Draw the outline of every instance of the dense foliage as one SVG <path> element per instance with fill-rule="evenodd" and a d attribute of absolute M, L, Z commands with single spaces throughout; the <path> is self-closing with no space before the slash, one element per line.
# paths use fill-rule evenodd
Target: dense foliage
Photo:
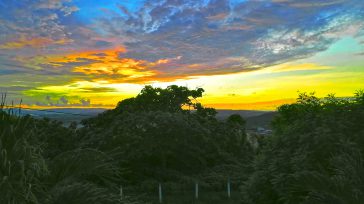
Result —
<path fill-rule="evenodd" d="M 111 156 L 104 153 L 98 150 L 89 148 L 82 148 L 77 145 L 77 137 L 74 125 L 68 128 L 64 127 L 58 122 L 47 120 L 37 120 L 29 116 L 21 117 L 17 116 L 10 110 L 6 111 L 2 109 L 4 102 L 0 107 L 0 203 L 9 204 L 46 204 L 67 203 L 72 204 L 93 203 L 97 204 L 112 203 L 121 203 L 117 183 L 120 178 L 120 172 Z"/>
<path fill-rule="evenodd" d="M 148 193 L 156 194 L 156 189 L 159 183 L 163 183 L 163 188 L 168 192 L 186 187 L 192 188 L 197 181 L 205 192 L 206 203 L 223 203 L 216 193 L 207 193 L 221 191 L 226 187 L 226 181 L 230 180 L 235 191 L 239 187 L 239 203 L 254 204 L 267 204 L 326 203 L 351 204 L 364 203 L 364 92 L 360 91 L 352 98 L 337 98 L 332 95 L 320 100 L 313 94 L 300 94 L 296 103 L 281 106 L 272 124 L 274 134 L 270 136 L 259 136 L 245 133 L 245 120 L 239 115 L 233 114 L 224 121 L 215 119 L 216 111 L 211 108 L 206 108 L 198 102 L 198 98 L 202 97 L 204 90 L 200 88 L 192 90 L 185 87 L 171 86 L 164 89 L 147 86 L 136 97 L 120 101 L 116 108 L 84 121 L 81 128 L 75 124 L 65 127 L 59 122 L 46 119 L 35 119 L 29 116 L 22 117 L 0 108 L 0 203 L 13 204 L 100 203 L 146 203 L 153 200 Z M 194 200 L 185 200 L 186 194 L 169 200 L 170 203 L 190 203 Z M 120 190 L 122 186 L 127 189 L 128 196 L 121 197 Z"/>
<path fill-rule="evenodd" d="M 153 182 L 182 182 L 190 180 L 196 180 L 208 174 L 207 170 L 228 165 L 238 165 L 243 161 L 247 162 L 252 155 L 245 138 L 244 121 L 239 115 L 226 122 L 215 120 L 216 110 L 203 107 L 196 99 L 202 96 L 203 89 L 190 90 L 185 87 L 171 86 L 163 89 L 146 86 L 137 97 L 124 100 L 113 110 L 108 111 L 94 118 L 84 121 L 84 127 L 79 132 L 82 138 L 83 146 L 92 147 L 104 151 L 119 149 L 122 155 L 118 160 L 120 167 L 124 170 L 123 177 L 126 181 L 135 184 L 151 183 L 154 187 Z M 225 171 L 226 175 L 222 179 L 226 180 L 231 172 Z"/>
<path fill-rule="evenodd" d="M 243 192 L 244 196 L 243 203 L 267 204 L 272 203 L 338 203 L 346 204 L 353 203 L 364 203 L 364 162 L 363 158 L 364 148 L 364 92 L 358 91 L 353 99 L 340 99 L 331 95 L 321 100 L 312 94 L 300 94 L 297 103 L 281 106 L 278 110 L 280 115 L 273 120 L 274 135 L 261 141 L 262 145 L 253 164 L 254 170 L 245 185 Z"/>
<path fill-rule="evenodd" d="M 28 116 L 20 117 L 1 111 L 1 128 L 2 144 L 11 145 L 18 145 L 19 150 L 12 147 L 2 147 L 3 157 L 1 177 L 10 183 L 0 182 L 0 189 L 5 189 L 6 197 L 0 196 L 4 203 L 120 203 L 119 187 L 123 185 L 130 187 L 136 192 L 144 191 L 153 193 L 159 183 L 163 183 L 165 188 L 194 184 L 197 180 L 206 189 L 211 189 L 219 187 L 230 177 L 237 180 L 244 180 L 239 170 L 246 167 L 248 162 L 252 157 L 252 152 L 246 138 L 244 127 L 245 122 L 241 117 L 236 115 L 226 121 L 218 121 L 215 117 L 216 111 L 211 108 L 205 108 L 196 99 L 202 97 L 203 89 L 190 90 L 185 87 L 171 86 L 164 89 L 147 86 L 136 97 L 121 101 L 115 109 L 107 111 L 94 118 L 83 121 L 83 127 L 79 128 L 74 124 L 64 128 L 61 123 L 47 119 L 38 120 Z M 6 151 L 17 151 L 11 154 L 15 158 L 8 158 Z M 130 199 L 124 198 L 122 202 L 131 203 Z M 10 173 L 15 177 L 5 174 L 10 171 L 19 173 Z M 22 143 L 8 141 L 20 139 Z M 9 188 L 11 184 L 20 189 Z"/>

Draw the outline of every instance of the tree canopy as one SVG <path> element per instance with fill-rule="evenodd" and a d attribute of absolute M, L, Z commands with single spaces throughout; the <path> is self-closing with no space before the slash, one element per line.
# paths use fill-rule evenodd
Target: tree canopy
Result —
<path fill-rule="evenodd" d="M 145 111 L 156 111 L 177 112 L 181 112 L 185 110 L 182 108 L 196 109 L 199 104 L 196 99 L 203 96 L 202 95 L 205 89 L 199 88 L 191 90 L 186 87 L 174 85 L 169 86 L 165 89 L 159 88 L 155 88 L 149 85 L 150 86 L 145 86 L 137 96 L 132 98 L 126 99 L 118 103 L 116 110 L 119 111 L 128 111 L 132 112 Z"/>
<path fill-rule="evenodd" d="M 119 148 L 122 153 L 123 157 L 120 161 L 120 166 L 127 167 L 126 179 L 135 182 L 142 182 L 149 179 L 164 181 L 168 180 L 177 181 L 188 178 L 193 179 L 201 176 L 209 168 L 234 162 L 241 159 L 248 159 L 243 155 L 251 153 L 245 151 L 249 148 L 245 138 L 243 118 L 232 119 L 237 125 L 232 126 L 229 122 L 219 121 L 215 119 L 216 109 L 203 107 L 197 100 L 204 91 L 201 87 L 194 90 L 173 85 L 164 89 L 147 86 L 134 98 L 126 99 L 118 103 L 117 107 L 96 117 L 83 122 L 84 126 L 80 131 L 85 146 L 92 146 L 103 151 Z"/>
<path fill-rule="evenodd" d="M 333 94 L 321 100 L 313 94 L 300 93 L 296 103 L 283 105 L 277 109 L 279 113 L 273 122 L 274 133 L 273 137 L 265 138 L 253 164 L 254 169 L 244 186 L 244 203 L 273 203 L 364 203 L 364 191 L 362 179 L 364 165 L 362 156 L 364 152 L 364 116 L 363 91 L 358 91 L 353 98 L 336 98 Z"/>

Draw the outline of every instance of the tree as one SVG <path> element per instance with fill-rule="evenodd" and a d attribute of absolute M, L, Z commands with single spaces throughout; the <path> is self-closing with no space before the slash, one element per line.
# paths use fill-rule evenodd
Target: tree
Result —
<path fill-rule="evenodd" d="M 227 122 L 234 125 L 245 126 L 246 122 L 241 116 L 242 115 L 237 114 L 233 114 L 231 115 L 227 118 Z"/>
<path fill-rule="evenodd" d="M 204 91 L 201 87 L 194 90 L 190 90 L 186 87 L 171 85 L 165 89 L 159 88 L 154 88 L 151 86 L 145 86 L 137 96 L 132 98 L 127 99 L 119 102 L 116 108 L 116 111 L 130 111 L 134 112 L 139 111 L 155 111 L 157 110 L 171 112 L 180 112 L 184 111 L 183 108 L 196 108 L 196 99 L 203 96 L 201 95 Z"/>
<path fill-rule="evenodd" d="M 359 203 L 363 200 L 364 190 L 360 183 L 355 183 L 352 175 L 360 174 L 362 166 L 360 158 L 352 160 L 348 155 L 354 155 L 350 152 L 359 152 L 355 155 L 362 155 L 364 151 L 364 125 L 364 107 L 361 101 L 363 93 L 359 92 L 354 96 L 354 100 L 336 98 L 333 94 L 321 100 L 313 94 L 300 94 L 296 103 L 284 105 L 278 108 L 278 115 L 273 122 L 274 135 L 264 139 L 264 145 L 259 151 L 253 164 L 254 170 L 243 187 L 244 203 L 325 203 Z M 349 165 L 350 162 L 355 162 Z"/>
<path fill-rule="evenodd" d="M 243 125 L 243 118 L 236 118 L 230 123 L 219 121 L 215 118 L 216 110 L 212 108 L 205 108 L 196 100 L 204 93 L 202 88 L 191 90 L 185 87 L 170 86 L 165 89 L 146 86 L 136 97 L 123 100 L 118 103 L 117 107 L 94 118 L 83 121 L 84 127 L 80 131 L 82 146 L 95 148 L 105 151 L 118 149 L 123 157 L 119 159 L 120 167 L 125 168 L 123 178 L 132 183 L 138 183 L 152 179 L 160 181 L 171 181 L 192 180 L 206 173 L 208 169 L 226 165 L 237 165 L 240 161 L 248 158 L 245 154 L 250 154 Z"/>

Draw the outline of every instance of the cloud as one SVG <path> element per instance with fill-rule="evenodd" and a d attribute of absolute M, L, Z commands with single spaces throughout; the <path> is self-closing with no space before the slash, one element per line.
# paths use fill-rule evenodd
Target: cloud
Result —
<path fill-rule="evenodd" d="M 68 103 L 68 99 L 64 96 L 63 96 L 59 99 L 63 104 L 67 105 Z"/>
<path fill-rule="evenodd" d="M 68 15 L 77 10 L 76 6 L 70 6 L 71 2 L 68 0 L 45 0 L 23 1 L 17 1 L 5 0 L 0 6 L 1 13 L 0 18 L 1 22 L 0 27 L 2 38 L 6 41 L 15 41 L 18 37 L 26 36 L 31 39 L 37 39 L 41 38 L 42 40 L 57 41 L 67 39 L 68 35 L 66 30 L 66 26 L 61 24 L 61 15 Z"/>
<path fill-rule="evenodd" d="M 91 100 L 86 98 L 79 99 L 78 101 L 73 100 L 73 102 L 70 102 L 68 98 L 66 96 L 62 96 L 58 98 L 54 97 L 49 96 L 51 95 L 46 95 L 44 100 L 40 101 L 36 101 L 35 100 L 34 105 L 39 106 L 59 107 L 68 107 L 87 106 L 91 106 Z M 28 103 L 28 105 L 32 105 L 30 104 Z"/>
<path fill-rule="evenodd" d="M 271 1 L 273 2 L 286 5 L 287 6 L 298 8 L 307 8 L 311 9 L 317 7 L 324 7 L 331 6 L 344 3 L 347 1 L 345 0 L 331 0 L 325 1 L 307 0 L 303 1 L 291 0 L 275 0 Z"/>
<path fill-rule="evenodd" d="M 162 59 L 155 62 L 150 62 L 128 58 L 119 58 L 119 53 L 125 52 L 125 48 L 113 48 L 115 49 L 105 50 L 89 51 L 85 52 L 75 53 L 63 56 L 56 56 L 43 59 L 36 65 L 41 67 L 50 66 L 56 67 L 60 70 L 68 70 L 73 73 L 83 74 L 90 79 L 121 81 L 126 82 L 131 80 L 134 81 L 141 78 L 157 75 L 153 70 L 149 69 L 156 65 L 170 62 L 166 59 Z"/>
<path fill-rule="evenodd" d="M 23 35 L 18 39 L 16 41 L 6 42 L 4 44 L 0 44 L 0 49 L 20 49 L 25 47 L 38 48 L 45 46 L 47 46 L 53 44 L 66 44 L 72 42 L 72 40 L 66 39 L 61 39 L 55 40 L 41 37 L 37 38 L 28 38 Z"/>
<path fill-rule="evenodd" d="M 80 102 L 82 106 L 90 106 L 91 102 L 90 103 L 90 99 L 81 99 Z"/>
<path fill-rule="evenodd" d="M 46 83 L 62 86 L 78 81 L 118 83 L 134 83 L 141 84 L 192 78 L 199 76 L 218 75 L 254 71 L 312 56 L 325 50 L 339 39 L 347 36 L 356 37 L 364 35 L 364 6 L 361 0 L 309 0 L 305 1 L 285 0 L 258 1 L 254 0 L 162 0 L 124 1 L 111 1 L 86 3 L 82 1 L 62 0 L 45 0 L 17 1 L 5 0 L 0 3 L 0 73 L 7 82 L 27 80 L 26 84 L 30 87 L 43 87 Z M 78 87 L 79 91 L 85 93 L 113 92 L 113 89 L 102 87 Z M 68 104 L 76 103 L 73 99 L 65 98 L 61 100 L 61 96 L 57 96 L 60 103 L 69 100 Z M 306 67 L 297 67 L 302 70 L 312 70 Z M 286 68 L 285 73 L 296 69 Z M 57 100 L 51 102 L 57 105 Z"/>
<path fill-rule="evenodd" d="M 124 44 L 129 52 L 122 53 L 121 57 L 150 61 L 155 61 L 162 58 L 172 58 L 178 56 L 182 57 L 178 64 L 166 67 L 160 66 L 156 69 L 162 73 L 186 75 L 206 75 L 220 73 L 230 73 L 246 71 L 252 68 L 262 68 L 277 64 L 311 56 L 326 49 L 343 35 L 345 30 L 353 24 L 358 25 L 352 32 L 344 35 L 354 35 L 364 28 L 359 19 L 364 16 L 354 1 L 312 1 L 299 4 L 295 1 L 274 1 L 270 3 L 263 1 L 248 1 L 231 6 L 229 1 L 222 0 L 218 1 L 208 1 L 207 5 L 200 1 L 157 1 L 149 2 L 139 11 L 134 15 L 130 14 L 126 20 L 120 18 L 102 19 L 109 25 L 105 30 L 111 35 L 124 34 L 136 38 Z M 189 69 L 193 64 L 196 69 Z M 310 6 L 310 11 L 306 10 Z M 348 9 L 353 11 L 348 13 Z M 114 30 L 110 29 L 111 25 Z"/>
<path fill-rule="evenodd" d="M 48 96 L 47 94 L 46 99 L 47 101 L 51 101 L 51 96 Z"/>
<path fill-rule="evenodd" d="M 21 74 L 22 72 L 18 70 L 8 69 L 1 69 L 0 72 L 1 75 L 5 75 L 16 74 Z"/>
<path fill-rule="evenodd" d="M 40 51 L 41 56 L 53 52 L 57 55 L 67 56 L 69 52 L 83 53 L 85 49 L 108 50 L 118 46 L 126 47 L 126 51 L 119 54 L 120 60 L 129 60 L 152 63 L 162 59 L 181 58 L 172 64 L 154 66 L 148 71 L 158 73 L 160 79 L 170 76 L 183 78 L 188 75 L 211 75 L 225 73 L 232 73 L 249 71 L 310 56 L 324 50 L 343 35 L 354 35 L 360 32 L 364 27 L 360 20 L 363 16 L 362 7 L 359 0 L 311 0 L 303 2 L 288 0 L 258 1 L 208 0 L 193 1 L 183 0 L 147 0 L 135 9 L 131 11 L 129 6 L 120 2 L 113 9 L 103 8 L 104 15 L 96 15 L 92 20 L 92 24 L 84 24 L 74 16 L 68 17 L 67 9 L 77 13 L 78 5 L 72 5 L 72 1 L 56 0 L 48 0 L 32 3 L 25 11 L 29 13 L 39 10 L 45 13 L 34 15 L 42 20 L 42 25 L 48 29 L 57 30 L 57 35 L 51 32 L 43 33 L 41 29 L 32 32 L 39 36 L 45 35 L 49 37 L 30 37 L 4 42 L 0 47 L 4 49 L 17 49 L 30 47 L 41 48 L 47 48 L 47 53 Z M 87 65 L 88 61 L 74 60 L 68 64 L 62 63 L 64 72 L 75 72 L 72 67 L 78 67 L 80 72 L 89 74 L 95 67 L 84 68 L 81 64 Z M 38 68 L 50 70 L 61 67 L 57 64 L 38 64 Z M 104 70 L 98 70 L 94 75 L 109 75 Z M 14 19 L 0 18 L 4 21 L 14 24 Z M 94 3 L 95 9 L 100 10 L 101 6 Z M 29 34 L 31 30 L 24 30 L 20 33 Z M 31 29 L 38 27 L 31 23 Z M 58 10 L 62 15 L 56 12 L 48 12 Z M 109 73 L 110 78 L 114 77 Z"/>
<path fill-rule="evenodd" d="M 65 16 L 67 16 L 79 10 L 79 8 L 75 6 L 69 6 L 71 7 L 66 6 L 62 8 L 61 11 L 63 11 Z"/>
<path fill-rule="evenodd" d="M 112 92 L 116 92 L 118 91 L 114 88 L 106 87 L 90 87 L 86 88 L 82 88 L 81 91 L 96 93 L 103 93 Z"/>
<path fill-rule="evenodd" d="M 289 63 L 285 63 L 283 64 L 282 64 L 270 67 L 269 70 L 273 72 L 283 72 L 302 71 L 319 71 L 328 70 L 332 69 L 332 67 L 326 66 L 310 63 L 296 64 Z"/>
<path fill-rule="evenodd" d="M 9 91 L 20 91 L 27 90 L 33 87 L 23 86 L 15 85 L 11 85 L 6 87 L 4 86 L 0 86 L 0 90 L 2 90 L 6 92 Z"/>

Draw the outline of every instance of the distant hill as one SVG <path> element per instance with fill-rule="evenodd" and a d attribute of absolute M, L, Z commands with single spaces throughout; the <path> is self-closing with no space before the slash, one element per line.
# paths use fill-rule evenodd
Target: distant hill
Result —
<path fill-rule="evenodd" d="M 277 112 L 271 111 L 266 111 L 246 110 L 217 110 L 218 114 L 217 113 L 217 118 L 223 120 L 233 114 L 238 114 L 242 116 L 247 122 L 246 126 L 247 126 L 248 129 L 254 129 L 252 128 L 262 127 L 267 129 L 271 129 L 270 124 L 273 119 L 277 114 Z"/>
<path fill-rule="evenodd" d="M 66 126 L 72 122 L 80 122 L 84 119 L 97 116 L 98 114 L 103 112 L 107 110 L 102 108 L 56 108 L 54 109 L 35 110 L 23 109 L 21 111 L 21 115 L 26 115 L 28 114 L 36 118 L 41 118 L 45 117 L 63 122 Z M 217 119 L 223 120 L 233 114 L 238 114 L 242 116 L 247 122 L 247 128 L 253 128 L 260 127 L 269 128 L 269 125 L 273 118 L 277 113 L 275 112 L 262 111 L 250 110 L 217 110 Z M 18 113 L 18 110 L 14 110 L 14 112 Z"/>
<path fill-rule="evenodd" d="M 276 112 L 267 112 L 260 115 L 249 117 L 245 118 L 247 122 L 246 127 L 249 129 L 260 127 L 262 127 L 266 129 L 271 129 L 270 124 L 275 116 L 279 113 Z"/>
<path fill-rule="evenodd" d="M 73 114 L 88 115 L 92 115 L 100 113 L 106 110 L 107 109 L 99 108 L 53 108 L 51 109 L 43 109 L 39 110 L 31 109 L 23 109 L 20 111 L 24 114 L 32 114 L 41 115 L 41 116 L 45 115 L 64 114 L 62 113 L 69 114 Z"/>
<path fill-rule="evenodd" d="M 98 108 L 57 108 L 55 109 L 44 109 L 40 110 L 28 109 L 22 109 L 21 111 L 21 115 L 30 115 L 36 118 L 44 118 L 44 117 L 63 122 L 66 126 L 72 122 L 79 122 L 83 120 L 84 119 L 96 116 L 100 113 L 101 113 L 108 109 Z M 18 109 L 13 111 L 17 114 L 18 113 Z"/>
<path fill-rule="evenodd" d="M 231 115 L 234 114 L 238 114 L 242 116 L 242 117 L 246 119 L 247 118 L 261 115 L 265 113 L 267 113 L 267 111 L 263 111 L 249 110 L 226 110 L 218 109 L 217 112 L 217 118 L 220 119 L 225 119 Z"/>

